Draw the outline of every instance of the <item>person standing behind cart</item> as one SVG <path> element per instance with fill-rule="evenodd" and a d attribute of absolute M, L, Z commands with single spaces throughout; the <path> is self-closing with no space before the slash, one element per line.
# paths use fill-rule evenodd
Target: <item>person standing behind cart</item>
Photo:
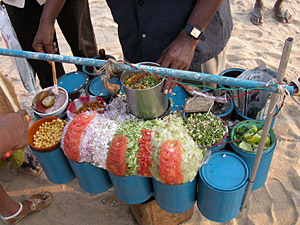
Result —
<path fill-rule="evenodd" d="M 122 0 L 107 0 L 106 2 L 110 8 L 114 19 L 118 26 L 118 33 L 124 56 L 128 61 L 134 63 L 146 61 L 158 62 L 163 67 L 184 70 L 189 70 L 217 75 L 224 69 L 225 61 L 225 53 L 224 49 L 230 37 L 233 26 L 229 3 L 229 0 L 212 0 L 208 1 L 202 0 L 164 0 L 166 1 L 154 0 L 149 1 L 145 0 L 130 0 L 126 1 Z M 48 46 L 51 48 L 45 48 L 45 43 L 48 43 L 53 37 L 52 28 L 47 26 L 53 26 L 55 19 L 59 14 L 60 10 L 67 1 L 63 0 L 47 0 L 41 21 L 46 21 L 40 24 L 33 46 L 36 51 L 41 52 L 44 48 L 49 53 L 54 53 L 56 50 L 55 46 Z M 167 81 L 164 88 L 164 94 L 171 93 L 177 85 Z"/>
<path fill-rule="evenodd" d="M 39 32 L 51 33 L 51 39 L 43 40 L 37 40 L 37 42 L 43 42 L 43 46 L 40 45 L 39 52 L 55 53 L 49 50 L 50 49 L 55 49 L 55 52 L 59 54 L 59 51 L 55 32 L 54 23 L 46 27 L 44 21 L 41 17 L 43 13 L 45 0 L 2 0 L 4 4 L 12 24 L 14 28 L 21 46 L 24 51 L 34 51 L 32 45 L 40 23 L 44 25 L 40 26 Z M 96 41 L 91 21 L 88 0 L 68 0 L 64 6 L 59 9 L 60 13 L 56 16 L 58 24 L 71 49 L 74 56 L 91 58 L 98 55 Z M 42 88 L 48 87 L 53 85 L 51 65 L 45 61 L 28 59 L 30 64 L 37 74 Z M 66 73 L 61 63 L 56 63 L 57 78 Z M 76 65 L 78 70 L 81 70 L 81 65 Z"/>

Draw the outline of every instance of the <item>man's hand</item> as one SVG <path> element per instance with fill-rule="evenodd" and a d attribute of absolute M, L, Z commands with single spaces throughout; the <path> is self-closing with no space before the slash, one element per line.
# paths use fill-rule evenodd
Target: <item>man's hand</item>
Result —
<path fill-rule="evenodd" d="M 16 113 L 11 113 L 1 116 L 0 117 L 0 145 L 1 143 L 0 150 L 0 154 L 6 154 L 7 151 L 21 149 L 27 146 L 28 144 L 28 125 L 24 115 L 28 115 L 26 110 L 21 110 Z"/>
<path fill-rule="evenodd" d="M 39 28 L 36 35 L 33 43 L 32 46 L 35 51 L 43 53 L 48 53 L 53 54 L 57 53 L 58 50 L 55 42 L 53 42 L 53 39 L 55 30 L 54 25 L 46 24 L 40 24 Z"/>
<path fill-rule="evenodd" d="M 182 30 L 175 40 L 165 49 L 160 57 L 157 62 L 161 65 L 161 67 L 176 69 L 183 70 L 188 70 L 190 66 L 194 56 L 195 49 L 199 41 L 189 36 L 186 32 L 187 31 Z M 167 80 L 165 82 L 164 91 L 163 89 L 164 94 L 172 93 L 173 89 L 177 86 L 177 84 Z M 177 80 L 179 79 L 175 79 L 173 80 Z"/>

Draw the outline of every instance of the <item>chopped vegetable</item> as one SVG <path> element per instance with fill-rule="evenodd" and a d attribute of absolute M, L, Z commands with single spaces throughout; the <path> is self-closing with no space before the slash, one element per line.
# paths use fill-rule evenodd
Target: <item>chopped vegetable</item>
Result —
<path fill-rule="evenodd" d="M 161 79 L 161 78 L 156 77 L 156 76 L 144 73 L 137 73 L 130 76 L 126 79 L 124 83 L 126 87 L 133 89 L 147 89 L 155 86 L 160 83 Z"/>
<path fill-rule="evenodd" d="M 95 118 L 96 114 L 96 112 L 92 112 L 88 114 L 87 113 L 83 113 L 76 116 L 74 118 L 70 124 L 68 126 L 64 136 L 64 151 L 66 155 L 69 159 L 74 161 L 77 162 L 80 160 L 80 154 L 79 149 L 81 138 L 83 132 L 90 122 L 91 120 Z"/>
<path fill-rule="evenodd" d="M 226 127 L 223 121 L 218 117 L 210 113 L 200 114 L 202 113 L 195 113 L 188 115 L 185 119 L 185 126 L 186 130 L 196 143 L 204 147 L 209 147 L 214 145 L 220 143 L 227 133 L 226 131 Z"/>
<path fill-rule="evenodd" d="M 133 121 L 125 122 L 121 123 L 120 127 L 116 132 L 116 134 L 122 134 L 126 136 L 127 138 L 127 143 L 126 160 L 127 170 L 125 176 L 128 176 L 137 175 L 137 170 L 139 166 L 138 161 L 137 155 L 139 151 L 140 146 L 139 145 L 138 139 L 142 137 L 142 133 L 141 130 L 146 129 L 148 129 L 152 127 L 152 122 L 150 121 L 144 121 L 140 120 L 138 121 Z"/>
<path fill-rule="evenodd" d="M 138 138 L 139 146 L 139 152 L 137 155 L 138 160 L 138 164 L 139 166 L 137 170 L 138 174 L 142 176 L 146 176 L 150 177 L 152 176 L 149 169 L 151 165 L 151 160 L 152 162 L 150 155 L 153 149 L 150 145 L 151 137 L 151 131 L 149 130 L 145 129 L 140 132 L 142 132 L 142 136 L 139 140 Z"/>
<path fill-rule="evenodd" d="M 182 163 L 182 155 L 183 149 L 181 143 L 177 140 L 168 140 L 164 141 L 161 147 L 160 154 L 160 164 L 159 171 L 161 182 L 171 185 L 178 185 L 182 183 L 183 181 L 183 177 L 181 165 Z"/>
<path fill-rule="evenodd" d="M 110 147 L 107 158 L 106 163 L 107 170 L 111 173 L 118 176 L 124 176 L 126 172 L 126 151 L 127 147 L 126 142 L 126 136 L 124 135 L 116 135 L 112 141 Z"/>
<path fill-rule="evenodd" d="M 177 140 L 181 143 L 182 147 L 182 162 L 181 166 L 183 178 L 182 183 L 191 182 L 195 177 L 199 168 L 200 168 L 205 151 L 205 148 L 199 148 L 196 143 L 188 134 L 185 130 L 183 124 L 183 119 L 176 115 L 172 115 L 172 114 L 160 120 L 155 120 L 155 124 L 151 130 L 151 141 L 150 143 L 153 148 L 153 150 L 151 154 L 152 158 L 152 164 L 150 170 L 152 175 L 155 179 L 160 180 L 160 176 L 159 172 L 160 166 L 160 155 L 161 147 L 164 141 L 169 140 Z"/>
<path fill-rule="evenodd" d="M 239 148 L 243 149 L 244 150 L 253 152 L 257 152 L 261 138 L 262 130 L 258 130 L 257 126 L 254 124 L 249 124 L 251 125 L 247 125 L 235 128 L 234 137 L 233 137 L 235 141 L 241 141 L 241 143 L 237 144 Z M 270 137 L 270 134 L 268 134 L 265 145 L 264 150 L 267 150 L 271 143 Z"/>

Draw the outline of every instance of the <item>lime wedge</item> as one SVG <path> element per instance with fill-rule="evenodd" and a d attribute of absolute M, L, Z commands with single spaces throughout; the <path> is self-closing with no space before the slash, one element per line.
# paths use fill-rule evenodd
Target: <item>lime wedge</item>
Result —
<path fill-rule="evenodd" d="M 250 136 L 252 135 L 248 134 L 250 135 L 247 134 L 247 136 L 245 133 L 244 137 L 249 139 L 246 139 L 246 142 L 253 143 L 259 143 L 259 142 L 261 138 L 261 136 L 257 134 L 256 134 L 251 137 Z M 249 137 L 251 138 L 248 138 Z"/>
<path fill-rule="evenodd" d="M 248 127 L 248 133 L 252 133 L 252 134 L 256 132 L 257 132 L 258 129 L 256 125 L 252 124 L 249 126 Z"/>
<path fill-rule="evenodd" d="M 268 136 L 266 140 L 265 146 L 270 146 L 270 138 Z"/>
<path fill-rule="evenodd" d="M 239 144 L 239 148 L 240 148 L 247 151 L 253 151 L 251 144 L 247 143 L 243 141 Z"/>

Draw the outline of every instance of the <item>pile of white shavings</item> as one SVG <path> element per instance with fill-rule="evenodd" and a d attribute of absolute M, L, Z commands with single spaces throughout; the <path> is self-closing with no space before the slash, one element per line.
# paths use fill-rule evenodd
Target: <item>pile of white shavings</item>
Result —
<path fill-rule="evenodd" d="M 159 172 L 160 150 L 162 143 L 166 140 L 177 140 L 181 142 L 183 148 L 182 159 L 182 165 L 183 183 L 190 182 L 195 178 L 197 172 L 201 165 L 203 157 L 205 153 L 205 148 L 199 148 L 193 140 L 187 133 L 184 127 L 182 118 L 175 115 L 171 115 L 166 117 L 162 120 L 157 120 L 155 125 L 152 129 L 150 145 L 153 147 L 152 156 L 152 164 L 150 170 L 152 175 L 155 179 L 160 180 Z"/>
<path fill-rule="evenodd" d="M 96 166 L 101 168 L 106 169 L 106 161 L 109 148 L 109 144 L 116 132 L 119 127 L 121 122 L 131 120 L 136 118 L 132 115 L 127 114 L 127 103 L 122 99 L 115 99 L 107 106 L 107 110 L 102 114 L 97 114 L 95 118 L 91 121 L 84 131 L 81 137 L 79 149 L 80 153 L 80 162 L 88 162 Z M 64 130 L 63 135 L 65 135 L 68 126 L 72 120 L 70 120 Z M 62 143 L 62 148 L 64 147 Z"/>

